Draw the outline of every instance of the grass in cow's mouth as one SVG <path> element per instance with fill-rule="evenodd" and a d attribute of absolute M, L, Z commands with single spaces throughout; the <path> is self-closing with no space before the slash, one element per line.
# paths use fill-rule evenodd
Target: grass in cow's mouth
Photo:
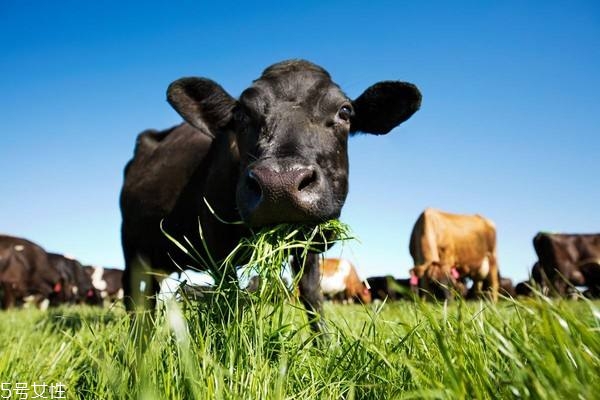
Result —
<path fill-rule="evenodd" d="M 297 279 L 287 283 L 282 273 L 291 256 L 305 257 L 308 252 L 321 252 L 338 242 L 343 242 L 353 239 L 349 226 L 337 220 L 330 220 L 317 225 L 282 224 L 263 228 L 257 231 L 251 236 L 243 239 L 224 261 L 218 262 L 213 259 L 208 261 L 199 259 L 200 255 L 196 249 L 177 243 L 182 250 L 207 266 L 207 272 L 214 280 L 216 286 L 204 290 L 198 301 L 189 297 L 184 299 L 187 308 L 197 310 L 199 318 L 205 323 L 229 324 L 234 320 L 238 321 L 243 318 L 243 314 L 248 312 L 274 322 L 282 319 L 283 303 L 290 300 L 294 301 L 297 292 L 291 288 L 297 287 Z M 236 269 L 241 269 L 242 280 L 246 281 L 255 274 L 259 285 L 251 292 L 239 288 Z M 243 265 L 238 265 L 238 260 L 246 260 Z"/>
<path fill-rule="evenodd" d="M 209 256 L 208 259 L 201 256 L 199 251 L 193 247 L 186 237 L 182 243 L 163 230 L 164 235 L 175 244 L 196 263 L 205 267 L 198 271 L 205 271 L 213 278 L 217 288 L 228 289 L 230 284 L 238 285 L 227 278 L 234 276 L 231 271 L 240 268 L 256 273 L 262 278 L 275 278 L 279 276 L 283 267 L 292 255 L 304 256 L 309 252 L 321 253 L 336 243 L 348 241 L 354 238 L 348 225 L 336 219 L 327 221 L 317 225 L 287 224 L 281 224 L 262 228 L 254 232 L 252 236 L 242 239 L 235 249 L 222 261 L 218 261 Z M 239 265 L 238 260 L 245 260 L 243 265 Z M 199 235 L 203 241 L 202 231 Z"/>

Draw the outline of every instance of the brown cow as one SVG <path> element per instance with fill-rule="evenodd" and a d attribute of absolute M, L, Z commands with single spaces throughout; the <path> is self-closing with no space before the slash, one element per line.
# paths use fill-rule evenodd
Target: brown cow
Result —
<path fill-rule="evenodd" d="M 418 217 L 411 235 L 409 250 L 414 262 L 414 267 L 412 271 L 419 279 L 420 286 L 426 291 L 433 291 L 435 285 L 442 288 L 442 296 L 447 299 L 452 295 L 450 289 L 455 289 L 460 293 L 465 292 L 462 283 L 466 277 L 473 280 L 476 294 L 481 294 L 484 282 L 490 287 L 492 300 L 497 301 L 499 287 L 496 248 L 496 231 L 493 222 L 479 215 L 464 215 L 452 214 L 429 208 Z"/>
<path fill-rule="evenodd" d="M 351 262 L 345 259 L 329 258 L 321 260 L 320 265 L 321 278 L 320 285 L 323 295 L 334 300 L 338 300 L 352 302 L 357 299 L 361 302 L 366 304 L 371 302 L 371 294 L 366 284 L 359 278 L 355 268 Z"/>

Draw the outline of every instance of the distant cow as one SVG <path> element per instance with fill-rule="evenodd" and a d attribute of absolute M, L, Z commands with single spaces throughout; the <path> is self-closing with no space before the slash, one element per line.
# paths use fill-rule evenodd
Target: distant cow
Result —
<path fill-rule="evenodd" d="M 526 296 L 524 297 L 532 296 L 535 290 L 539 291 L 541 294 L 548 295 L 548 288 L 545 283 L 543 277 L 543 273 L 540 266 L 539 262 L 535 262 L 533 266 L 528 280 L 523 281 L 518 283 L 515 287 L 515 292 L 517 296 Z"/>
<path fill-rule="evenodd" d="M 367 286 L 359 277 L 353 264 L 346 259 L 326 258 L 320 262 L 321 279 L 320 286 L 322 293 L 326 297 L 336 301 L 349 302 L 359 301 L 366 304 L 371 302 L 371 294 Z"/>
<path fill-rule="evenodd" d="M 496 250 L 496 232 L 494 224 L 490 220 L 478 215 L 464 215 L 452 214 L 429 208 L 419 216 L 415 224 L 411 235 L 409 249 L 414 262 L 413 272 L 419 279 L 419 284 L 425 292 L 438 290 L 443 298 L 449 298 L 452 294 L 452 290 L 457 290 L 460 294 L 464 292 L 464 279 L 469 278 L 473 280 L 475 293 L 480 294 L 485 283 L 490 287 L 492 300 L 497 301 L 499 283 Z"/>
<path fill-rule="evenodd" d="M 217 264 L 231 252 L 242 238 L 252 235 L 249 229 L 282 223 L 312 225 L 339 217 L 348 189 L 348 165 L 347 142 L 349 135 L 360 132 L 384 135 L 410 117 L 420 106 L 421 96 L 415 85 L 394 81 L 380 82 L 370 87 L 354 101 L 347 97 L 324 69 L 307 61 L 291 60 L 272 65 L 236 100 L 215 82 L 204 78 L 183 78 L 171 84 L 167 92 L 168 101 L 187 122 L 165 131 L 145 131 L 138 136 L 133 159 L 126 166 L 120 200 L 122 216 L 122 241 L 126 266 L 124 276 L 125 302 L 128 311 L 143 306 L 154 307 L 153 295 L 159 291 L 160 276 L 151 272 L 159 270 L 168 273 L 177 271 L 175 264 L 206 270 L 209 258 L 206 248 Z M 294 274 L 302 273 L 299 283 L 301 301 L 307 309 L 312 328 L 318 331 L 322 322 L 320 318 L 322 298 L 319 289 L 318 252 L 311 252 L 304 259 L 298 253 L 291 263 Z M 199 260 L 190 259 L 160 231 L 161 222 L 163 230 L 183 244 L 188 238 L 199 253 Z M 238 279 L 234 271 L 226 271 L 229 281 Z M 205 245 L 199 241 L 199 223 L 202 229 Z M 236 259 L 233 265 L 243 265 L 247 259 Z M 243 224 L 222 223 L 242 220 Z"/>
<path fill-rule="evenodd" d="M 411 279 L 396 279 L 390 275 L 384 276 L 376 276 L 367 278 L 367 282 L 370 288 L 372 300 L 386 300 L 393 301 L 403 299 L 412 299 L 416 293 L 417 289 L 417 283 L 412 281 Z"/>
<path fill-rule="evenodd" d="M 515 290 L 516 296 L 523 296 L 527 297 L 532 295 L 533 291 L 532 289 L 534 285 L 532 281 L 530 280 L 525 280 L 527 281 L 522 281 L 518 283 L 515 287 Z"/>
<path fill-rule="evenodd" d="M 516 297 L 516 289 L 514 285 L 513 286 L 513 281 L 509 278 L 504 277 L 500 277 L 499 288 L 499 293 L 507 297 Z"/>
<path fill-rule="evenodd" d="M 252 293 L 259 293 L 263 284 L 266 284 L 260 275 L 252 275 L 249 279 L 247 284 L 245 288 L 246 291 Z M 293 286 L 290 282 L 287 277 L 282 276 L 279 284 L 284 287 L 286 292 L 291 295 L 294 291 Z"/>
<path fill-rule="evenodd" d="M 41 308 L 46 308 L 51 299 L 56 296 L 56 285 L 60 279 L 58 272 L 50 265 L 47 254 L 44 249 L 29 240 L 0 234 L 0 281 L 3 291 L 2 307 L 6 309 L 23 304 L 26 300 L 31 299 Z"/>
<path fill-rule="evenodd" d="M 94 287 L 90 278 L 83 268 L 80 262 L 68 256 L 54 253 L 48 253 L 48 259 L 51 266 L 58 272 L 60 279 L 54 286 L 54 291 L 56 295 L 54 299 L 54 304 L 61 303 L 79 304 L 102 305 L 102 300 L 99 293 Z"/>
<path fill-rule="evenodd" d="M 533 245 L 538 256 L 542 285 L 548 286 L 553 293 L 563 296 L 568 294 L 571 286 L 587 286 L 591 292 L 600 292 L 600 234 L 553 234 L 540 232 L 533 238 Z"/>
<path fill-rule="evenodd" d="M 112 268 L 108 268 L 96 266 L 85 266 L 84 270 L 89 277 L 93 286 L 100 294 L 102 300 L 106 300 L 112 302 L 123 299 L 124 292 L 122 284 L 123 276 L 123 270 Z"/>

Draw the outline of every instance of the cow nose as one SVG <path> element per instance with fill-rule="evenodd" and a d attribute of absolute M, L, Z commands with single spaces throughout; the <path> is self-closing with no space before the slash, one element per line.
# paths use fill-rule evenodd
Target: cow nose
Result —
<path fill-rule="evenodd" d="M 307 192 L 317 183 L 318 177 L 316 169 L 312 167 L 300 167 L 285 171 L 277 171 L 274 169 L 264 168 L 258 168 L 248 171 L 246 181 L 247 189 L 251 195 L 259 201 L 264 197 L 269 197 L 273 199 L 284 197 L 290 197 L 293 199 L 297 196 Z"/>
<path fill-rule="evenodd" d="M 318 197 L 320 177 L 316 168 L 311 166 L 296 166 L 285 169 L 262 165 L 249 169 L 246 174 L 244 187 L 245 191 L 246 203 L 255 220 L 260 221 L 274 219 L 279 219 L 283 222 L 301 221 L 314 210 L 311 210 Z"/>

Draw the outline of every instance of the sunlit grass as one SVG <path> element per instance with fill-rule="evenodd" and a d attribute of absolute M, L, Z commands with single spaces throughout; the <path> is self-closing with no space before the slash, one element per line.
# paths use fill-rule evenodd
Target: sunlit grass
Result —
<path fill-rule="evenodd" d="M 63 308 L 46 313 L 35 310 L 16 310 L 0 314 L 0 377 L 2 382 L 63 382 L 73 398 L 144 398 L 167 399 L 194 398 L 241 398 L 245 399 L 312 398 L 319 399 L 364 398 L 380 399 L 395 398 L 598 398 L 600 366 L 600 322 L 597 303 L 587 302 L 550 301 L 540 298 L 526 301 L 505 301 L 498 304 L 456 302 L 445 309 L 442 305 L 403 302 L 366 306 L 326 305 L 326 313 L 332 337 L 327 347 L 316 347 L 310 341 L 303 312 L 294 305 L 284 305 L 283 325 L 275 326 L 246 312 L 239 323 L 225 325 L 203 324 L 193 310 L 177 311 L 179 322 L 173 323 L 172 310 L 158 317 L 154 337 L 139 364 L 139 380 L 132 379 L 135 352 L 128 337 L 129 319 L 122 310 L 106 311 L 88 308 Z"/>

